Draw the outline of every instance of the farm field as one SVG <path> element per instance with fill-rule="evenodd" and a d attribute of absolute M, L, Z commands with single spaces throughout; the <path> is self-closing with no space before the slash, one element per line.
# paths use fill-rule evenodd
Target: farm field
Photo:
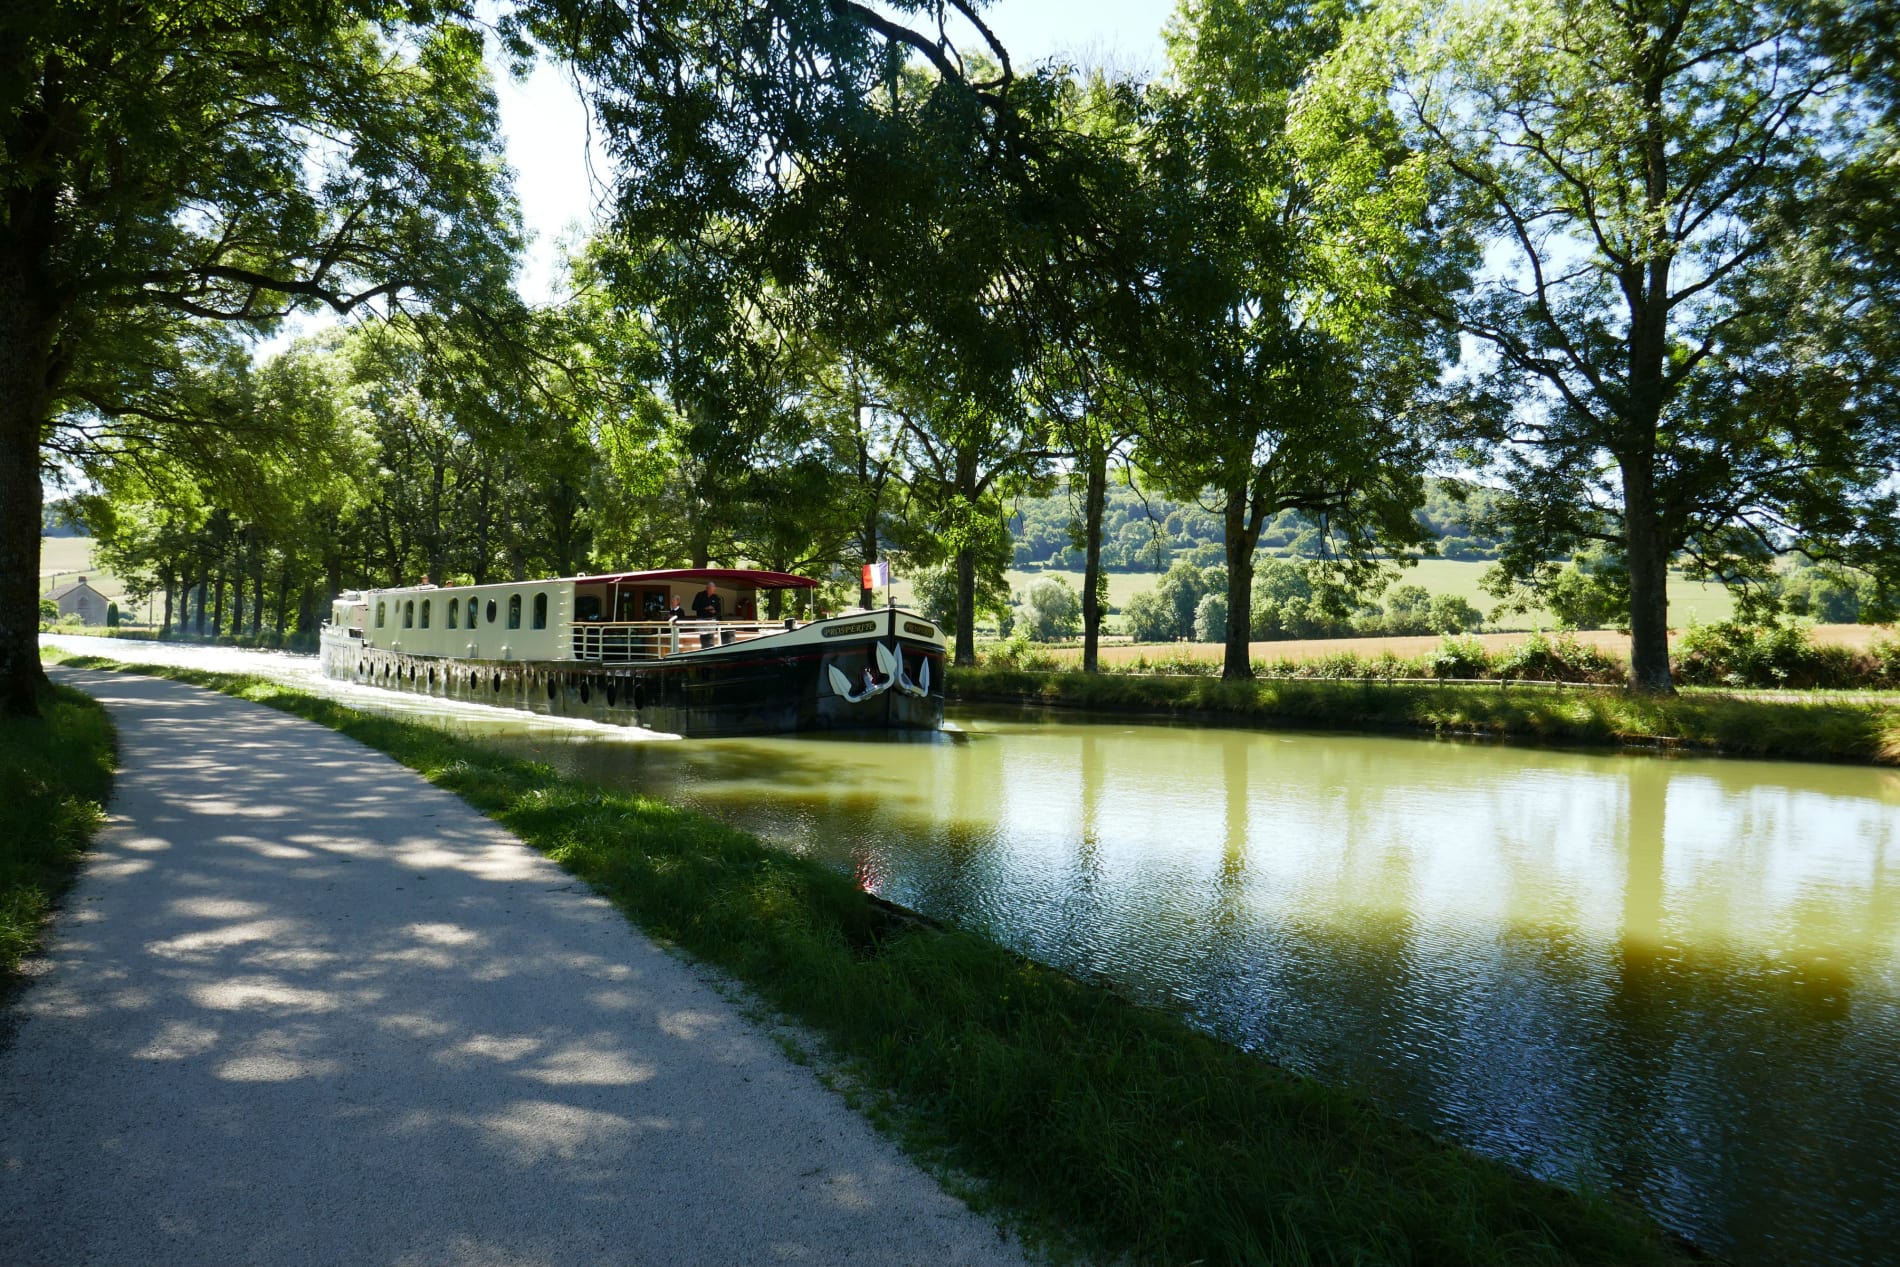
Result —
<path fill-rule="evenodd" d="M 39 592 L 43 594 L 59 585 L 68 583 L 83 575 L 91 586 L 110 598 L 123 598 L 125 587 L 119 578 L 109 572 L 93 568 L 93 539 L 89 537 L 42 537 L 41 541 L 41 555 L 39 567 Z"/>
<path fill-rule="evenodd" d="M 1489 617 L 1498 602 L 1480 588 L 1480 579 L 1489 563 L 1428 558 L 1405 570 L 1395 584 L 1420 584 L 1435 595 L 1461 596 Z M 1678 572 L 1671 572 L 1668 584 L 1671 625 L 1718 623 L 1733 615 L 1734 601 L 1725 588 L 1717 584 L 1689 581 Z M 1109 573 L 1109 601 L 1117 613 L 1136 594 L 1153 590 L 1160 578 L 1157 573 Z M 1012 569 L 1006 574 L 1011 591 L 1019 603 L 1026 600 L 1031 586 L 1044 577 L 1061 577 L 1079 592 L 1082 584 L 1082 573 L 1061 571 L 1028 571 Z M 1547 612 L 1534 611 L 1500 620 L 1500 631 L 1550 628 L 1554 623 Z M 901 578 L 893 578 L 892 597 L 900 604 L 910 601 L 909 585 Z M 1109 630 L 1120 631 L 1119 615 L 1109 616 Z"/>
<path fill-rule="evenodd" d="M 1428 653 L 1440 645 L 1439 636 L 1408 636 L 1250 642 L 1250 657 L 1257 661 L 1286 661 L 1298 663 L 1346 653 L 1372 659 L 1387 651 L 1404 658 Z M 1137 644 L 1117 642 L 1102 645 L 1099 655 L 1104 666 L 1130 665 L 1143 658 L 1177 657 L 1218 662 L 1225 651 L 1220 644 L 1187 643 Z M 1879 636 L 1892 636 L 1892 629 L 1866 625 L 1820 625 L 1810 630 L 1813 641 L 1820 645 L 1868 649 Z M 1630 649 L 1628 636 L 1614 631 L 1582 631 L 1572 635 L 1580 642 L 1626 660 Z M 1530 633 L 1521 631 L 1475 635 L 1475 640 L 1494 653 L 1524 642 Z M 1048 647 L 1047 653 L 1063 664 L 1080 663 L 1080 645 Z M 1672 644 L 1680 636 L 1672 633 Z"/>

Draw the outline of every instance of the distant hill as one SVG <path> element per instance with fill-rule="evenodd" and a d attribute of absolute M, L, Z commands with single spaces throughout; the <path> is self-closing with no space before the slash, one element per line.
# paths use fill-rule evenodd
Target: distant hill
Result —
<path fill-rule="evenodd" d="M 1201 566 L 1225 562 L 1225 528 L 1219 517 L 1199 505 L 1141 493 L 1127 484 L 1110 485 L 1103 515 L 1103 567 L 1110 572 L 1165 572 L 1174 561 L 1184 558 Z M 1080 572 L 1084 565 L 1083 552 L 1071 537 L 1071 523 L 1079 529 L 1080 507 L 1065 491 L 1043 497 L 1018 499 L 1010 523 L 1016 567 Z M 1463 561 L 1495 560 L 1499 543 L 1472 530 L 1467 521 L 1489 495 L 1484 489 L 1471 492 L 1469 505 L 1457 502 L 1447 481 L 1433 481 L 1417 517 L 1437 538 L 1441 557 Z M 1258 552 L 1269 555 L 1314 555 L 1315 527 L 1290 510 L 1279 515 L 1263 532 Z"/>
<path fill-rule="evenodd" d="M 76 512 L 69 500 L 60 500 L 44 504 L 42 510 L 42 537 L 61 538 L 89 537 L 90 530 Z"/>

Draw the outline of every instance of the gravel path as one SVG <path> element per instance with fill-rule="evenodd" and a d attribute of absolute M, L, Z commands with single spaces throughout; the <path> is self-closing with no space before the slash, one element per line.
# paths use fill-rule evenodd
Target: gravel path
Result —
<path fill-rule="evenodd" d="M 701 972 L 656 948 L 601 900 L 500 828 L 387 758 L 315 724 L 188 686 L 129 674 L 55 671 L 108 704 L 120 733 L 122 764 L 110 820 L 64 908 L 39 977 L 16 1002 L 0 1064 L 0 1261 L 15 1267 L 61 1264 L 481 1264 L 1022 1263 L 1017 1246 L 951 1198 L 740 1015 Z"/>

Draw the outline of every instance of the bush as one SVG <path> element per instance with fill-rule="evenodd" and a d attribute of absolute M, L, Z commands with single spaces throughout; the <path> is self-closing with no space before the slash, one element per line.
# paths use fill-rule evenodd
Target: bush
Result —
<path fill-rule="evenodd" d="M 1498 677 L 1523 680 L 1615 683 L 1627 681 L 1627 667 L 1617 658 L 1594 647 L 1581 643 L 1568 630 L 1550 637 L 1539 631 L 1505 653 L 1493 664 Z"/>
<path fill-rule="evenodd" d="M 1870 649 L 1871 668 L 1878 685 L 1890 688 L 1900 688 L 1900 638 L 1883 635 L 1876 637 Z"/>
<path fill-rule="evenodd" d="M 56 624 L 60 618 L 57 602 L 49 598 L 40 598 L 39 603 L 39 621 L 42 631 Z"/>
<path fill-rule="evenodd" d="M 1484 647 L 1474 639 L 1446 635 L 1441 640 L 1439 648 L 1433 653 L 1430 663 L 1433 676 L 1440 678 L 1472 679 L 1486 676 L 1491 668 L 1491 659 Z"/>
<path fill-rule="evenodd" d="M 1710 625 L 1692 625 L 1682 637 L 1676 651 L 1676 680 L 1687 684 L 1737 687 L 1848 688 L 1870 684 L 1880 672 L 1878 657 L 1861 656 L 1846 648 L 1814 646 L 1806 623 L 1793 622 L 1765 625 L 1724 622 Z"/>
<path fill-rule="evenodd" d="M 121 617 L 119 607 L 116 601 L 109 601 L 105 623 L 107 628 L 115 629 L 119 626 Z"/>
<path fill-rule="evenodd" d="M 1081 606 L 1079 596 L 1062 577 L 1046 577 L 1037 581 L 1030 589 L 1027 615 L 1030 638 L 1040 642 L 1073 637 L 1081 622 Z"/>
<path fill-rule="evenodd" d="M 1380 622 L 1384 633 L 1394 636 L 1420 635 L 1435 632 L 1432 623 L 1432 595 L 1425 587 L 1418 585 L 1400 585 L 1393 589 L 1385 605 L 1383 618 Z"/>
<path fill-rule="evenodd" d="M 1052 656 L 1045 651 L 1034 649 L 1023 631 L 1018 630 L 1006 640 L 988 649 L 981 657 L 982 667 L 1034 672 L 1051 672 L 1060 667 Z"/>
<path fill-rule="evenodd" d="M 1219 593 L 1208 593 L 1202 597 L 1195 613 L 1195 638 L 1204 643 L 1225 643 L 1227 635 L 1228 618 L 1226 595 Z"/>
<path fill-rule="evenodd" d="M 1474 632 L 1482 628 L 1483 614 L 1465 598 L 1454 595 L 1438 595 L 1432 600 L 1430 623 L 1432 632 L 1455 634 Z"/>

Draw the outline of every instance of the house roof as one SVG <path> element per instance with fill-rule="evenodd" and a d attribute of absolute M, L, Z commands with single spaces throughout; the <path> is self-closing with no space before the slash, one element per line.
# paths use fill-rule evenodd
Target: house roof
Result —
<path fill-rule="evenodd" d="M 82 589 L 86 590 L 101 598 L 107 597 L 83 579 L 55 588 L 43 596 L 57 601 L 65 598 Z"/>

